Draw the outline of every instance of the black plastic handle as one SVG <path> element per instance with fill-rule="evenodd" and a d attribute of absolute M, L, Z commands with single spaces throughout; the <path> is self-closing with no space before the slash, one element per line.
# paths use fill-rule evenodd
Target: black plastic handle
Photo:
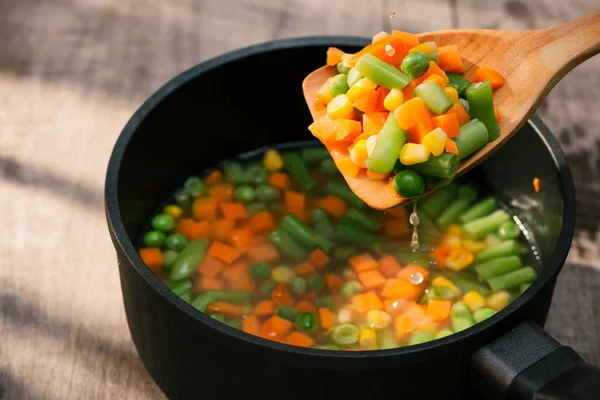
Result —
<path fill-rule="evenodd" d="M 490 400 L 511 399 L 509 400 L 600 400 L 600 369 L 588 364 L 571 348 L 560 344 L 533 322 L 525 321 L 504 335 L 477 351 L 471 359 L 473 389 L 478 393 L 479 398 Z"/>

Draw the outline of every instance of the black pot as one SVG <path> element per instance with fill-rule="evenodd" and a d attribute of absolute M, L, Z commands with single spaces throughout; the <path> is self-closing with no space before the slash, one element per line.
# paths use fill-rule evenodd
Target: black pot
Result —
<path fill-rule="evenodd" d="M 575 213 L 575 192 L 568 165 L 553 136 L 538 119 L 531 120 L 510 142 L 468 175 L 497 196 L 521 218 L 534 239 L 543 268 L 532 287 L 497 315 L 463 332 L 425 344 L 389 350 L 362 352 L 344 352 L 297 348 L 251 336 L 223 324 L 199 312 L 168 290 L 141 261 L 133 245 L 151 214 L 189 175 L 196 174 L 224 159 L 268 145 L 310 139 L 307 126 L 311 120 L 301 92 L 302 77 L 322 64 L 327 46 L 337 46 L 351 53 L 366 44 L 365 39 L 342 37 L 323 37 L 277 41 L 239 50 L 198 65 L 173 79 L 149 98 L 133 116 L 118 139 L 109 163 L 106 181 L 106 211 L 110 232 L 117 252 L 125 309 L 133 341 L 148 371 L 168 397 L 175 399 L 201 398 L 288 399 L 398 399 L 533 398 L 532 392 L 572 391 L 575 384 L 582 385 L 574 398 L 584 399 L 590 393 L 600 393 L 600 381 L 571 349 L 560 346 L 535 325 L 544 326 L 556 279 L 566 257 L 573 236 Z M 542 179 L 542 191 L 536 194 L 531 184 L 534 177 Z"/>

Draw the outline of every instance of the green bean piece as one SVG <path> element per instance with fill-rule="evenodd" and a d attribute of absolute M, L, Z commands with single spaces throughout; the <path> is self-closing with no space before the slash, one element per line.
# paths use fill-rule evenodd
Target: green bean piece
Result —
<path fill-rule="evenodd" d="M 254 278 L 261 279 L 267 279 L 271 278 L 271 269 L 269 265 L 265 263 L 255 263 L 251 265 L 250 269 L 250 273 Z"/>
<path fill-rule="evenodd" d="M 372 231 L 376 231 L 381 228 L 382 224 L 377 220 L 368 214 L 364 211 L 355 208 L 351 208 L 344 214 L 349 218 L 359 224 L 366 229 Z"/>
<path fill-rule="evenodd" d="M 178 296 L 187 303 L 190 303 L 191 301 L 191 291 L 189 291 L 184 293 L 180 295 Z"/>
<path fill-rule="evenodd" d="M 473 318 L 475 322 L 475 323 L 479 323 L 496 314 L 496 311 L 490 308 L 485 308 L 485 307 L 478 310 L 473 313 Z"/>
<path fill-rule="evenodd" d="M 504 222 L 510 220 L 510 216 L 505 210 L 500 209 L 487 216 L 470 221 L 463 225 L 463 230 L 471 239 L 478 240 L 493 232 L 497 231 L 500 225 Z"/>
<path fill-rule="evenodd" d="M 390 349 L 399 347 L 399 344 L 395 336 L 390 332 L 386 330 L 376 332 L 377 340 L 380 349 Z"/>
<path fill-rule="evenodd" d="M 531 285 L 533 283 L 529 282 L 531 283 L 524 283 L 519 286 L 519 294 L 523 294 Z"/>
<path fill-rule="evenodd" d="M 453 332 L 459 332 L 472 326 L 475 324 L 473 317 L 467 307 L 462 301 L 458 301 L 452 305 L 451 312 L 451 324 Z"/>
<path fill-rule="evenodd" d="M 443 88 L 439 86 L 436 82 L 429 80 L 418 85 L 414 90 L 415 96 L 420 98 L 428 109 L 432 112 L 438 115 L 445 113 L 453 106 L 453 102 L 445 92 Z"/>
<path fill-rule="evenodd" d="M 358 244 L 374 245 L 379 240 L 379 236 L 370 231 L 367 230 L 353 220 L 346 217 L 342 217 L 336 231 L 335 235 L 340 241 Z"/>
<path fill-rule="evenodd" d="M 455 332 L 450 331 L 452 330 L 444 329 L 446 330 L 441 330 L 435 335 L 434 339 L 440 339 L 451 335 Z"/>
<path fill-rule="evenodd" d="M 304 161 L 298 153 L 294 152 L 288 152 L 283 154 L 284 164 L 290 175 L 300 191 L 307 192 L 314 188 L 316 184 L 309 171 Z"/>
<path fill-rule="evenodd" d="M 177 251 L 171 250 L 164 250 L 163 255 L 164 263 L 166 268 L 171 268 L 172 266 L 179 254 Z"/>
<path fill-rule="evenodd" d="M 284 319 L 288 320 L 294 323 L 298 315 L 297 311 L 292 307 L 288 306 L 281 306 L 279 307 L 278 307 L 275 313 L 278 316 Z"/>
<path fill-rule="evenodd" d="M 166 237 L 165 243 L 166 247 L 167 247 L 172 250 L 179 251 L 184 249 L 188 243 L 188 242 L 185 236 L 181 233 L 173 233 Z"/>
<path fill-rule="evenodd" d="M 173 229 L 175 225 L 175 220 L 170 214 L 162 213 L 155 216 L 152 220 L 152 227 L 158 231 L 167 232 Z"/>
<path fill-rule="evenodd" d="M 303 260 L 308 256 L 308 252 L 301 246 L 295 242 L 289 234 L 283 229 L 279 228 L 274 230 L 267 235 L 267 240 L 278 248 L 278 250 L 293 260 L 299 262 Z"/>
<path fill-rule="evenodd" d="M 257 199 L 262 202 L 271 203 L 277 201 L 281 197 L 280 191 L 276 188 L 272 186 L 268 185 L 261 185 L 256 188 L 255 193 Z"/>
<path fill-rule="evenodd" d="M 188 243 L 186 247 L 180 252 L 177 258 L 174 262 L 169 276 L 172 280 L 176 281 L 187 278 L 193 275 L 194 272 L 202 260 L 204 259 L 208 243 L 207 239 L 197 239 Z"/>
<path fill-rule="evenodd" d="M 338 95 L 345 94 L 349 89 L 347 81 L 347 76 L 343 74 L 338 74 L 330 79 L 328 84 L 329 90 L 333 95 L 334 97 Z"/>
<path fill-rule="evenodd" d="M 406 55 L 403 60 L 400 67 L 403 72 L 413 78 L 417 78 L 421 76 L 428 70 L 429 66 L 429 61 L 428 57 L 424 54 L 420 52 L 411 52 Z"/>
<path fill-rule="evenodd" d="M 448 185 L 449 184 L 453 181 L 453 178 L 441 178 L 437 177 L 429 176 L 426 175 L 424 179 L 425 179 L 425 185 L 427 189 L 436 190 L 443 187 Z"/>
<path fill-rule="evenodd" d="M 245 169 L 244 169 L 243 165 L 238 162 L 229 161 L 224 164 L 223 170 L 224 178 L 227 182 L 235 184 L 243 184 L 248 182 L 248 176 Z"/>
<path fill-rule="evenodd" d="M 437 219 L 437 223 L 441 228 L 446 228 L 457 221 L 459 217 L 477 198 L 477 190 L 468 185 L 464 184 L 459 187 L 457 198 L 452 201 Z"/>
<path fill-rule="evenodd" d="M 280 227 L 296 240 L 307 247 L 312 248 L 319 247 L 328 253 L 334 245 L 330 240 L 314 231 L 314 230 L 306 225 L 293 214 L 286 214 L 280 222 Z"/>
<path fill-rule="evenodd" d="M 393 66 L 370 54 L 365 54 L 357 61 L 355 68 L 364 76 L 370 80 L 385 88 L 402 90 L 412 81 L 411 77 L 405 74 Z"/>
<path fill-rule="evenodd" d="M 345 182 L 328 182 L 324 185 L 323 189 L 326 194 L 337 196 L 350 206 L 350 207 L 361 208 L 365 206 L 365 203 L 352 192 Z"/>
<path fill-rule="evenodd" d="M 326 284 L 325 280 L 322 276 L 318 275 L 314 275 L 307 278 L 307 286 L 309 290 L 312 290 L 319 294 L 320 293 L 324 291 L 325 285 Z"/>
<path fill-rule="evenodd" d="M 420 173 L 420 174 L 442 178 L 451 178 L 455 176 L 459 167 L 459 156 L 449 153 L 444 153 L 438 156 L 432 156 L 425 162 L 409 166 L 411 169 Z"/>
<path fill-rule="evenodd" d="M 295 323 L 296 328 L 304 332 L 314 334 L 319 328 L 319 320 L 317 316 L 313 313 L 309 312 L 305 312 L 297 316 Z"/>
<path fill-rule="evenodd" d="M 500 136 L 500 129 L 495 117 L 492 89 L 489 81 L 474 83 L 470 84 L 465 91 L 466 98 L 469 104 L 471 119 L 477 119 L 485 125 L 488 133 L 490 142 L 496 139 Z"/>
<path fill-rule="evenodd" d="M 322 173 L 330 177 L 335 176 L 339 176 L 341 175 L 333 159 L 329 158 L 330 159 L 324 159 L 320 164 L 320 169 Z"/>
<path fill-rule="evenodd" d="M 186 279 L 172 285 L 169 287 L 173 293 L 174 293 L 179 296 L 180 295 L 190 290 L 192 286 L 192 280 L 190 279 Z"/>
<path fill-rule="evenodd" d="M 329 152 L 326 147 L 322 146 L 312 146 L 310 147 L 306 147 L 301 150 L 301 156 L 304 161 L 309 164 L 319 163 L 326 159 L 331 159 Z"/>
<path fill-rule="evenodd" d="M 165 242 L 166 238 L 165 234 L 163 232 L 156 230 L 152 230 L 154 231 L 150 231 L 144 235 L 143 241 L 145 246 L 148 247 L 155 248 L 159 248 L 163 246 Z"/>
<path fill-rule="evenodd" d="M 417 212 L 419 219 L 418 232 L 419 230 L 419 236 L 423 235 L 427 235 L 438 236 L 442 234 L 437 228 L 432 218 L 426 213 L 419 209 Z"/>
<path fill-rule="evenodd" d="M 319 308 L 326 308 L 332 311 L 334 311 L 336 307 L 336 303 L 334 298 L 331 296 L 320 296 L 316 301 L 315 305 Z"/>
<path fill-rule="evenodd" d="M 225 321 L 226 324 L 231 327 L 240 330 L 242 330 L 242 326 L 243 324 L 241 319 L 237 318 L 235 319 L 230 319 Z"/>
<path fill-rule="evenodd" d="M 475 152 L 485 145 L 488 141 L 488 132 L 486 127 L 482 122 L 477 119 L 472 119 L 461 127 L 460 128 L 460 134 L 452 140 L 454 140 L 459 152 L 459 159 L 462 160 Z"/>
<path fill-rule="evenodd" d="M 415 264 L 420 266 L 424 268 L 430 268 L 431 261 L 428 255 L 421 252 L 413 252 L 410 250 L 403 250 L 395 253 L 396 259 L 397 257 L 402 264 Z"/>
<path fill-rule="evenodd" d="M 523 268 L 515 270 L 511 272 L 488 279 L 487 281 L 493 291 L 511 290 L 515 288 L 520 287 L 521 284 L 525 284 L 533 282 L 536 279 L 537 275 L 535 271 L 532 267 L 523 267 Z"/>
<path fill-rule="evenodd" d="M 419 210 L 424 212 L 432 218 L 437 218 L 441 212 L 445 209 L 446 205 L 454 199 L 458 191 L 459 186 L 458 182 L 453 182 L 448 185 L 436 191 L 418 202 Z"/>
<path fill-rule="evenodd" d="M 434 63 L 439 64 L 439 53 L 437 52 L 431 52 L 433 53 L 426 54 L 426 58 L 427 57 L 429 61 L 433 61 Z"/>
<path fill-rule="evenodd" d="M 521 258 L 515 255 L 510 256 L 495 258 L 491 260 L 484 263 L 478 264 L 475 267 L 476 272 L 480 277 L 489 281 L 490 278 L 496 277 L 513 271 L 518 269 L 522 267 L 522 263 Z"/>
<path fill-rule="evenodd" d="M 331 332 L 331 339 L 337 344 L 343 346 L 347 346 L 352 345 L 358 342 L 360 334 L 360 329 L 356 325 L 349 323 L 344 323 L 346 324 L 341 324 L 334 327 Z"/>
<path fill-rule="evenodd" d="M 457 90 L 459 96 L 463 96 L 466 89 L 470 84 L 471 82 L 462 76 L 462 75 L 454 73 L 446 73 L 447 76 L 449 80 L 449 83 L 454 86 Z"/>
<path fill-rule="evenodd" d="M 337 260 L 344 261 L 357 254 L 357 250 L 355 246 L 350 244 L 340 244 L 336 246 L 335 246 L 333 250 L 333 258 Z"/>
<path fill-rule="evenodd" d="M 287 285 L 294 294 L 301 295 L 307 292 L 307 280 L 299 276 L 294 276 L 289 280 Z"/>
<path fill-rule="evenodd" d="M 435 339 L 435 336 L 429 332 L 421 330 L 416 330 L 411 333 L 411 334 L 408 340 L 408 344 L 411 345 L 415 345 L 424 343 L 429 342 Z"/>
<path fill-rule="evenodd" d="M 461 104 L 464 108 L 466 112 L 470 115 L 470 108 L 468 102 L 468 101 L 463 98 L 459 98 L 459 104 Z"/>
<path fill-rule="evenodd" d="M 360 282 L 356 281 L 347 281 L 342 284 L 340 291 L 344 296 L 350 298 L 359 293 L 362 292 L 363 288 L 362 284 Z"/>
<path fill-rule="evenodd" d="M 269 280 L 262 283 L 261 284 L 259 288 L 259 292 L 262 298 L 270 298 L 272 292 L 277 285 L 277 283 L 271 280 Z"/>
<path fill-rule="evenodd" d="M 513 221 L 506 221 L 500 225 L 498 232 L 499 235 L 502 240 L 513 239 L 520 237 L 521 231 L 518 225 Z"/>
<path fill-rule="evenodd" d="M 453 300 L 456 296 L 452 289 L 445 287 L 430 287 L 421 298 L 420 303 L 423 304 L 428 304 L 432 300 L 440 301 L 443 300 Z"/>
<path fill-rule="evenodd" d="M 392 188 L 396 193 L 405 198 L 414 198 L 419 196 L 425 191 L 425 181 L 421 175 L 416 171 L 409 169 L 400 172 L 394 176 L 392 183 Z"/>
<path fill-rule="evenodd" d="M 475 256 L 475 263 L 483 263 L 491 260 L 495 258 L 508 256 L 513 255 L 521 255 L 525 254 L 527 250 L 524 245 L 514 240 L 507 240 L 491 246 L 483 250 Z"/>
<path fill-rule="evenodd" d="M 334 234 L 334 229 L 325 211 L 321 209 L 312 209 L 309 213 L 312 222 L 315 230 L 318 234 L 328 239 L 333 238 Z"/>
<path fill-rule="evenodd" d="M 497 204 L 496 200 L 492 197 L 487 197 L 474 204 L 459 216 L 459 221 L 463 224 L 474 220 L 488 215 L 492 212 L 497 209 Z"/>
<path fill-rule="evenodd" d="M 225 315 L 222 313 L 214 313 L 210 315 L 210 317 L 222 323 L 225 323 Z"/>
<path fill-rule="evenodd" d="M 392 171 L 397 160 L 401 149 L 407 141 L 407 132 L 401 128 L 394 113 L 390 113 L 378 134 L 376 144 L 372 154 L 365 160 L 365 166 L 370 170 L 379 173 L 386 174 Z"/>
<path fill-rule="evenodd" d="M 347 75 L 347 82 L 350 88 L 351 87 L 355 85 L 359 80 L 363 78 L 363 77 L 359 71 L 355 68 L 351 68 Z"/>
<path fill-rule="evenodd" d="M 491 293 L 490 289 L 484 284 L 475 279 L 470 277 L 470 274 L 463 272 L 456 272 L 446 270 L 444 276 L 460 289 L 461 293 L 466 293 L 470 291 L 475 291 L 479 293 L 485 297 Z"/>
<path fill-rule="evenodd" d="M 238 305 L 249 305 L 251 300 L 251 292 L 234 292 L 214 290 L 209 290 L 202 293 L 190 304 L 202 312 L 206 313 L 210 304 L 217 302 L 226 302 Z"/>
<path fill-rule="evenodd" d="M 267 170 L 262 166 L 257 164 L 249 167 L 246 171 L 246 175 L 249 183 L 256 185 L 266 184 L 268 181 L 269 174 Z"/>
<path fill-rule="evenodd" d="M 266 211 L 267 211 L 267 207 L 266 203 L 262 202 L 255 202 L 246 206 L 247 213 L 251 216 L 253 216 L 261 212 Z"/>
<path fill-rule="evenodd" d="M 340 347 L 334 344 L 325 344 L 323 345 L 316 345 L 311 347 L 315 349 L 326 350 L 340 350 Z"/>
<path fill-rule="evenodd" d="M 336 66 L 339 73 L 342 74 L 347 75 L 351 69 L 351 68 L 345 66 L 343 62 L 341 60 Z"/>

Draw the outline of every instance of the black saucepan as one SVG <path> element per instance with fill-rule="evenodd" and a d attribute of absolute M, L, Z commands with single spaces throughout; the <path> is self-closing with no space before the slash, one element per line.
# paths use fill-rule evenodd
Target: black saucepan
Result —
<path fill-rule="evenodd" d="M 128 323 L 137 350 L 148 371 L 168 397 L 175 399 L 370 399 L 467 399 L 600 398 L 599 371 L 585 364 L 570 348 L 559 345 L 539 328 L 546 320 L 556 279 L 566 257 L 574 231 L 575 193 L 569 168 L 553 136 L 538 119 L 532 119 L 511 141 L 468 175 L 500 199 L 520 217 L 535 240 L 543 269 L 530 288 L 505 309 L 482 323 L 443 339 L 411 347 L 365 352 L 344 352 L 297 348 L 265 340 L 237 331 L 199 312 L 168 290 L 143 263 L 133 248 L 144 224 L 161 202 L 173 192 L 188 175 L 197 174 L 224 159 L 264 146 L 310 139 L 307 126 L 311 120 L 300 89 L 303 77 L 322 64 L 327 46 L 336 46 L 352 53 L 367 43 L 365 39 L 342 37 L 317 37 L 271 42 L 232 52 L 194 67 L 170 81 L 147 100 L 130 120 L 117 141 L 109 164 L 106 181 L 106 211 L 109 228 L 118 255 L 121 284 Z M 534 177 L 542 179 L 542 191 L 536 194 L 531 185 Z"/>

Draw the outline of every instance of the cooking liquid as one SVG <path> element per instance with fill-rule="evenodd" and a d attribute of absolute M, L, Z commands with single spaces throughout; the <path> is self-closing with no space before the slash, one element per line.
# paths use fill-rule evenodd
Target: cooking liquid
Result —
<path fill-rule="evenodd" d="M 419 249 L 418 232 L 419 218 L 417 214 L 417 201 L 415 200 L 413 204 L 413 210 L 411 214 L 410 213 L 409 221 L 410 223 L 413 227 L 413 232 L 412 234 L 410 246 L 413 252 L 415 252 Z"/>

